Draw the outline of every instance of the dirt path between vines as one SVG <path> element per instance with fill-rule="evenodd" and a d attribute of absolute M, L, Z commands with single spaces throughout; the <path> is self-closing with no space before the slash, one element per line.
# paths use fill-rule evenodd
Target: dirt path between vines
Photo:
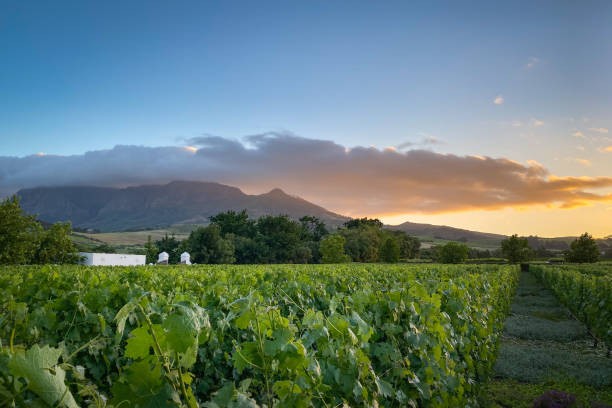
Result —
<path fill-rule="evenodd" d="M 487 400 L 483 405 L 493 407 L 532 408 L 535 400 L 548 390 L 556 390 L 575 395 L 577 399 L 578 407 L 612 407 L 612 358 L 606 358 L 606 350 L 602 346 L 594 348 L 594 342 L 581 322 L 574 320 L 569 312 L 556 298 L 552 293 L 529 272 L 523 272 L 511 307 L 511 311 L 505 322 L 498 358 L 495 365 L 494 378 L 488 387 Z"/>

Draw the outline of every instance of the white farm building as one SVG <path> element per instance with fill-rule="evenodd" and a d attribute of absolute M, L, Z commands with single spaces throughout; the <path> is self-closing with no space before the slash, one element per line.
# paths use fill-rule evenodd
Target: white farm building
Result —
<path fill-rule="evenodd" d="M 83 259 L 80 264 L 92 266 L 126 266 L 145 265 L 146 261 L 146 255 L 119 254 L 99 253 L 93 253 L 79 252 L 79 254 Z"/>

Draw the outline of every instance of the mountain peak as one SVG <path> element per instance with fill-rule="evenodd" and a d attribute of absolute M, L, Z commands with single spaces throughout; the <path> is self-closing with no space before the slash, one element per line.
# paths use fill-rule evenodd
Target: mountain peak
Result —
<path fill-rule="evenodd" d="M 264 194 L 267 196 L 280 196 L 285 197 L 283 196 L 288 196 L 282 189 L 278 188 L 275 188 Z"/>

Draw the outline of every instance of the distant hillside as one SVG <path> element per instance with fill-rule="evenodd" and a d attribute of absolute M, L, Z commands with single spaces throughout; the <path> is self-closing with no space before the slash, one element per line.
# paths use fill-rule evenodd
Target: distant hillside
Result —
<path fill-rule="evenodd" d="M 350 218 L 333 213 L 300 198 L 291 196 L 278 189 L 259 195 L 249 195 L 234 187 L 212 182 L 196 182 L 177 181 L 162 185 L 147 185 L 124 188 L 111 188 L 84 186 L 52 187 L 42 187 L 20 190 L 17 194 L 25 211 L 32 214 L 37 214 L 44 222 L 71 221 L 74 227 L 95 229 L 105 232 L 161 228 L 175 224 L 187 224 L 208 223 L 208 217 L 229 210 L 239 211 L 246 208 L 251 217 L 285 214 L 295 219 L 305 215 L 316 216 L 329 225 L 338 226 Z"/>
<path fill-rule="evenodd" d="M 176 181 L 163 185 L 147 185 L 124 188 L 108 188 L 87 186 L 43 187 L 21 190 L 16 194 L 20 196 L 22 206 L 26 212 L 39 215 L 39 219 L 47 223 L 70 220 L 76 230 L 93 229 L 106 232 L 163 229 L 176 224 L 208 224 L 208 217 L 229 210 L 239 211 L 246 208 L 251 217 L 285 214 L 295 219 L 305 215 L 312 215 L 322 219 L 329 227 L 337 227 L 351 218 L 331 212 L 298 197 L 290 196 L 278 188 L 262 195 L 249 195 L 234 187 L 212 182 L 197 182 Z M 400 230 L 424 240 L 459 241 L 475 247 L 497 248 L 506 235 L 480 232 L 446 226 L 406 222 L 400 225 L 384 227 L 393 230 Z M 567 249 L 575 237 L 542 238 L 533 236 L 528 238 L 533 248 L 543 247 L 558 251 Z M 612 247 L 611 238 L 597 240 L 601 248 Z"/>
<path fill-rule="evenodd" d="M 498 234 L 478 232 L 446 226 L 406 222 L 395 226 L 387 226 L 386 228 L 403 231 L 411 235 L 423 238 L 468 242 L 482 242 L 497 245 L 508 236 Z"/>

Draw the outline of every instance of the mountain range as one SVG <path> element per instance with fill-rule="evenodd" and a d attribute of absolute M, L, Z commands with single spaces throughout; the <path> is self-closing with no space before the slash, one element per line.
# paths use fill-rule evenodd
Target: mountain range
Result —
<path fill-rule="evenodd" d="M 339 226 L 351 218 L 333 212 L 298 197 L 287 194 L 278 188 L 259 195 L 246 194 L 238 188 L 213 182 L 174 181 L 164 185 L 146 185 L 122 188 L 83 186 L 41 187 L 20 190 L 17 194 L 25 211 L 37 215 L 42 222 L 72 221 L 73 228 L 80 230 L 96 230 L 102 232 L 147 230 L 167 227 L 179 224 L 207 224 L 209 217 L 228 210 L 240 211 L 246 209 L 250 217 L 285 214 L 294 220 L 308 214 L 317 217 L 331 227 Z M 446 226 L 406 222 L 399 225 L 385 227 L 404 231 L 419 238 L 484 243 L 488 246 L 497 246 L 506 235 L 480 232 Z M 573 238 L 554 238 L 566 246 Z"/>
<path fill-rule="evenodd" d="M 165 227 L 176 224 L 206 224 L 209 217 L 228 210 L 240 211 L 246 209 L 250 217 L 285 214 L 294 219 L 307 215 L 318 217 L 330 226 L 338 226 L 350 218 L 332 212 L 300 198 L 289 195 L 279 189 L 274 189 L 267 193 L 258 195 L 249 195 L 234 187 L 212 182 L 175 181 L 164 185 L 146 185 L 123 188 L 116 188 L 85 186 L 42 187 L 20 190 L 17 194 L 20 198 L 21 206 L 27 213 L 36 214 L 40 220 L 51 223 L 59 221 L 71 221 L 74 228 L 97 230 L 103 232 L 151 229 Z"/>

